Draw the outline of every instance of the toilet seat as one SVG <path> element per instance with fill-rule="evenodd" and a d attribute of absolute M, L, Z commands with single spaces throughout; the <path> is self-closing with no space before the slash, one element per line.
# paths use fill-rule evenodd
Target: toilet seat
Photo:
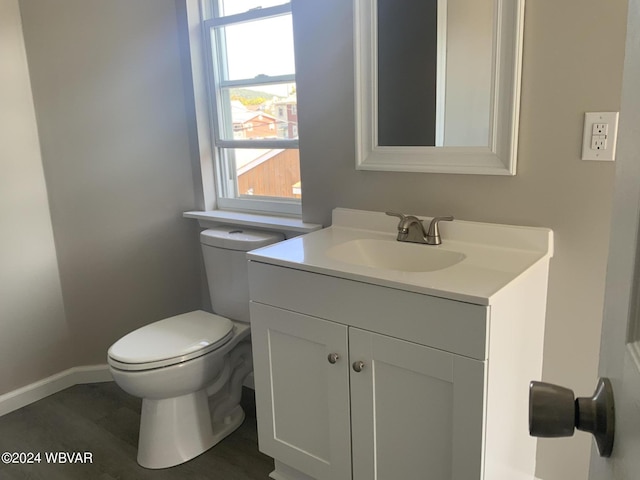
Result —
<path fill-rule="evenodd" d="M 178 364 L 199 357 L 217 349 L 228 342 L 234 336 L 234 326 L 230 319 L 199 310 L 167 318 L 142 327 L 128 334 L 112 345 L 108 352 L 108 363 L 115 368 L 128 371 L 137 371 L 154 369 Z"/>

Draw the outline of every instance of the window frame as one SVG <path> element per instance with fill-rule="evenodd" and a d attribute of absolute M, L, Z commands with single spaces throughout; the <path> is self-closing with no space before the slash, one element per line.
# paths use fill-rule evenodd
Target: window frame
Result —
<path fill-rule="evenodd" d="M 275 76 L 260 75 L 253 79 L 225 80 L 223 72 L 224 65 L 216 65 L 221 51 L 219 32 L 221 28 L 226 26 L 291 14 L 291 3 L 283 0 L 283 4 L 226 16 L 216 16 L 219 3 L 215 0 L 187 0 L 187 11 L 190 27 L 190 45 L 198 134 L 200 146 L 201 166 L 205 204 L 207 211 L 216 209 L 301 217 L 301 199 L 257 196 L 242 197 L 236 192 L 237 181 L 233 155 L 226 157 L 222 152 L 226 149 L 299 149 L 298 139 L 265 139 L 257 140 L 233 138 L 233 122 L 229 124 L 230 131 L 223 135 L 223 117 L 231 112 L 223 111 L 222 90 L 231 88 L 289 83 L 295 83 L 295 74 Z M 207 124 L 201 125 L 206 116 Z M 209 139 L 202 141 L 205 134 Z"/>

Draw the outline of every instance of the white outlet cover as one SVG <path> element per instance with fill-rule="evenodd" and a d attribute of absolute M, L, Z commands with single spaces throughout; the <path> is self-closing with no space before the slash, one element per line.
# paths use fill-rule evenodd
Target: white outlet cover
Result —
<path fill-rule="evenodd" d="M 616 149 L 619 112 L 585 112 L 582 152 L 582 160 L 599 161 L 614 161 Z M 594 124 L 607 124 L 606 130 L 607 136 L 604 149 L 596 149 L 592 148 L 593 141 L 592 140 Z"/>

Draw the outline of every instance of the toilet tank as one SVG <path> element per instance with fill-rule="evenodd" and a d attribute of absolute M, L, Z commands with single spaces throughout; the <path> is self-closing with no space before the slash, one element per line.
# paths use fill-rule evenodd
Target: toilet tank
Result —
<path fill-rule="evenodd" d="M 246 229 L 233 226 L 218 226 L 201 232 L 200 237 L 204 260 L 207 280 L 213 310 L 216 314 L 238 321 L 249 322 L 249 301 L 248 268 L 246 256 L 246 252 L 284 240 L 284 235 L 280 233 Z"/>

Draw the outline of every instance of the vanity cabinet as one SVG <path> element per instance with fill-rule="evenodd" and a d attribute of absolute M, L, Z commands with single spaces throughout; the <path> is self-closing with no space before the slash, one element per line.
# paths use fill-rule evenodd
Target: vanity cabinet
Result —
<path fill-rule="evenodd" d="M 259 440 L 260 450 L 276 459 L 276 470 L 271 477 L 280 480 L 306 479 L 329 480 L 413 479 L 424 478 L 466 480 L 482 480 L 486 372 L 485 339 L 487 308 L 383 287 L 254 262 L 250 262 L 252 336 Z M 470 339 L 458 328 L 472 321 L 481 334 Z M 447 330 L 449 351 L 443 349 L 442 336 L 434 332 L 441 329 Z"/>
<path fill-rule="evenodd" d="M 262 451 L 312 478 L 320 480 L 355 480 L 424 478 L 424 471 L 438 479 L 478 479 L 481 470 L 484 375 L 484 362 L 479 361 L 409 342 L 270 306 L 252 303 L 254 356 L 260 444 Z"/>
<path fill-rule="evenodd" d="M 396 242 L 397 221 L 383 213 L 334 209 L 331 227 L 248 253 L 251 318 L 259 448 L 275 459 L 274 480 L 530 480 L 535 477 L 537 442 L 527 431 L 529 380 L 541 377 L 549 261 L 553 254 L 553 232 L 544 228 L 486 224 L 456 220 L 442 226 L 443 243 L 437 247 Z"/>

